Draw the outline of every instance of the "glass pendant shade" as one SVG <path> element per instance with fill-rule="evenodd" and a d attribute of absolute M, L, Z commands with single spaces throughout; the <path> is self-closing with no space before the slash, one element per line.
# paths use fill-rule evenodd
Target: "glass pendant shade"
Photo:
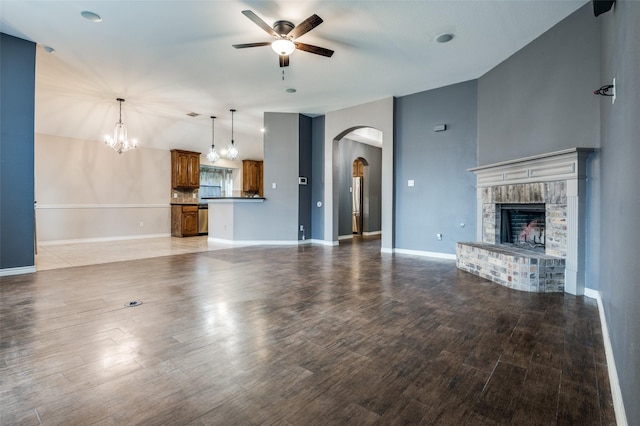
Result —
<path fill-rule="evenodd" d="M 232 130 L 231 141 L 229 145 L 227 147 L 226 153 L 226 157 L 231 160 L 236 160 L 238 156 L 239 152 L 238 151 L 237 146 L 234 142 L 233 133 L 234 135 L 234 122 L 233 120 L 234 114 L 236 110 L 235 109 L 231 109 L 232 115 Z"/>
<path fill-rule="evenodd" d="M 119 121 L 115 125 L 112 136 L 107 134 L 105 137 L 105 144 L 113 149 L 120 154 L 122 153 L 136 148 L 138 142 L 134 139 L 130 140 L 128 139 L 127 130 L 122 120 L 122 103 L 125 100 L 121 98 L 116 98 L 120 105 Z"/>
<path fill-rule="evenodd" d="M 232 141 L 227 148 L 227 156 L 230 160 L 234 160 L 237 159 L 238 155 L 238 150 L 236 146 L 232 139 Z"/>
<path fill-rule="evenodd" d="M 295 49 L 295 44 L 291 40 L 285 39 L 279 39 L 273 42 L 272 42 L 271 46 L 274 52 L 275 52 L 279 55 L 288 55 L 292 53 Z"/>
<path fill-rule="evenodd" d="M 216 148 L 212 145 L 209 152 L 206 156 L 207 159 L 212 163 L 218 162 L 217 161 L 221 158 L 215 149 Z"/>
<path fill-rule="evenodd" d="M 211 163 L 215 163 L 216 162 L 221 158 L 215 149 L 214 140 L 214 121 L 216 117 L 215 116 L 211 116 L 212 122 L 212 141 L 210 150 L 206 157 Z"/>

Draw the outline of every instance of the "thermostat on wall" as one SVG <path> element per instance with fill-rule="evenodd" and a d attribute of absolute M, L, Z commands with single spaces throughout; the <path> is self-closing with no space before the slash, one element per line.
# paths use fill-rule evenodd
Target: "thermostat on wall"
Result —
<path fill-rule="evenodd" d="M 299 185 L 307 185 L 307 178 L 305 177 L 299 177 Z"/>
<path fill-rule="evenodd" d="M 447 129 L 447 125 L 445 124 L 439 124 L 441 125 L 436 125 L 434 128 L 434 132 L 439 132 L 448 130 Z"/>

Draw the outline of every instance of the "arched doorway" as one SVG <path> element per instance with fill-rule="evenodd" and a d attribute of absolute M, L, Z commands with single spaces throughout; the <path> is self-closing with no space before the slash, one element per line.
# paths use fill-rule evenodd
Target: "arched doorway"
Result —
<path fill-rule="evenodd" d="M 352 164 L 352 187 L 351 185 L 352 202 L 351 206 L 352 212 L 352 234 L 359 236 L 363 235 L 364 223 L 364 213 L 366 209 L 364 205 L 365 197 L 364 198 L 365 181 L 365 169 L 368 165 L 368 163 L 363 157 L 357 157 Z"/>
<path fill-rule="evenodd" d="M 393 231 L 393 116 L 394 102 L 393 98 L 386 98 L 381 100 L 329 113 L 325 117 L 324 169 L 323 174 L 324 181 L 323 212 L 323 230 L 325 243 L 338 244 L 339 228 L 338 208 L 339 204 L 338 155 L 339 141 L 352 131 L 360 128 L 371 127 L 381 132 L 382 136 L 381 161 L 381 195 L 380 199 L 381 211 L 381 252 L 392 252 L 394 244 Z"/>

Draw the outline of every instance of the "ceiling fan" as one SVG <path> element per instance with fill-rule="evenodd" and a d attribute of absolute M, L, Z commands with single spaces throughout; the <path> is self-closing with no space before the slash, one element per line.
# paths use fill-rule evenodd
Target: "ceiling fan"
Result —
<path fill-rule="evenodd" d="M 240 44 L 233 45 L 234 48 L 238 49 L 263 46 L 271 46 L 274 51 L 279 55 L 279 63 L 280 67 L 285 67 L 289 66 L 289 56 L 295 49 L 327 57 L 331 57 L 335 51 L 324 48 L 295 41 L 299 37 L 320 25 L 323 21 L 319 16 L 315 14 L 306 19 L 297 26 L 288 21 L 282 20 L 276 21 L 272 27 L 250 10 L 243 10 L 243 14 L 275 39 L 274 41 Z"/>

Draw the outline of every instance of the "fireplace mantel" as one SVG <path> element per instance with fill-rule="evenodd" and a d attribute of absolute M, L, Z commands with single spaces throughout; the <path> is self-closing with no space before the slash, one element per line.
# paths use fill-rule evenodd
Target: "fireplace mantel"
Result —
<path fill-rule="evenodd" d="M 564 291 L 577 295 L 584 295 L 585 253 L 584 244 L 585 236 L 586 164 L 588 156 L 596 150 L 592 148 L 573 148 L 564 150 L 481 166 L 470 169 L 477 177 L 477 241 L 485 243 L 500 244 L 496 239 L 495 221 L 491 223 L 491 218 L 496 216 L 495 209 L 496 204 L 505 203 L 524 203 L 543 202 L 547 203 L 548 229 L 560 229 L 562 234 L 556 240 L 557 244 L 547 246 L 546 254 L 564 259 L 566 264 Z"/>
<path fill-rule="evenodd" d="M 529 183 L 564 180 L 586 179 L 586 160 L 591 153 L 596 151 L 592 148 L 572 148 L 565 150 L 559 151 L 476 167 L 467 170 L 476 174 L 477 178 L 477 187 L 485 187 L 508 184 L 523 183 Z"/>

